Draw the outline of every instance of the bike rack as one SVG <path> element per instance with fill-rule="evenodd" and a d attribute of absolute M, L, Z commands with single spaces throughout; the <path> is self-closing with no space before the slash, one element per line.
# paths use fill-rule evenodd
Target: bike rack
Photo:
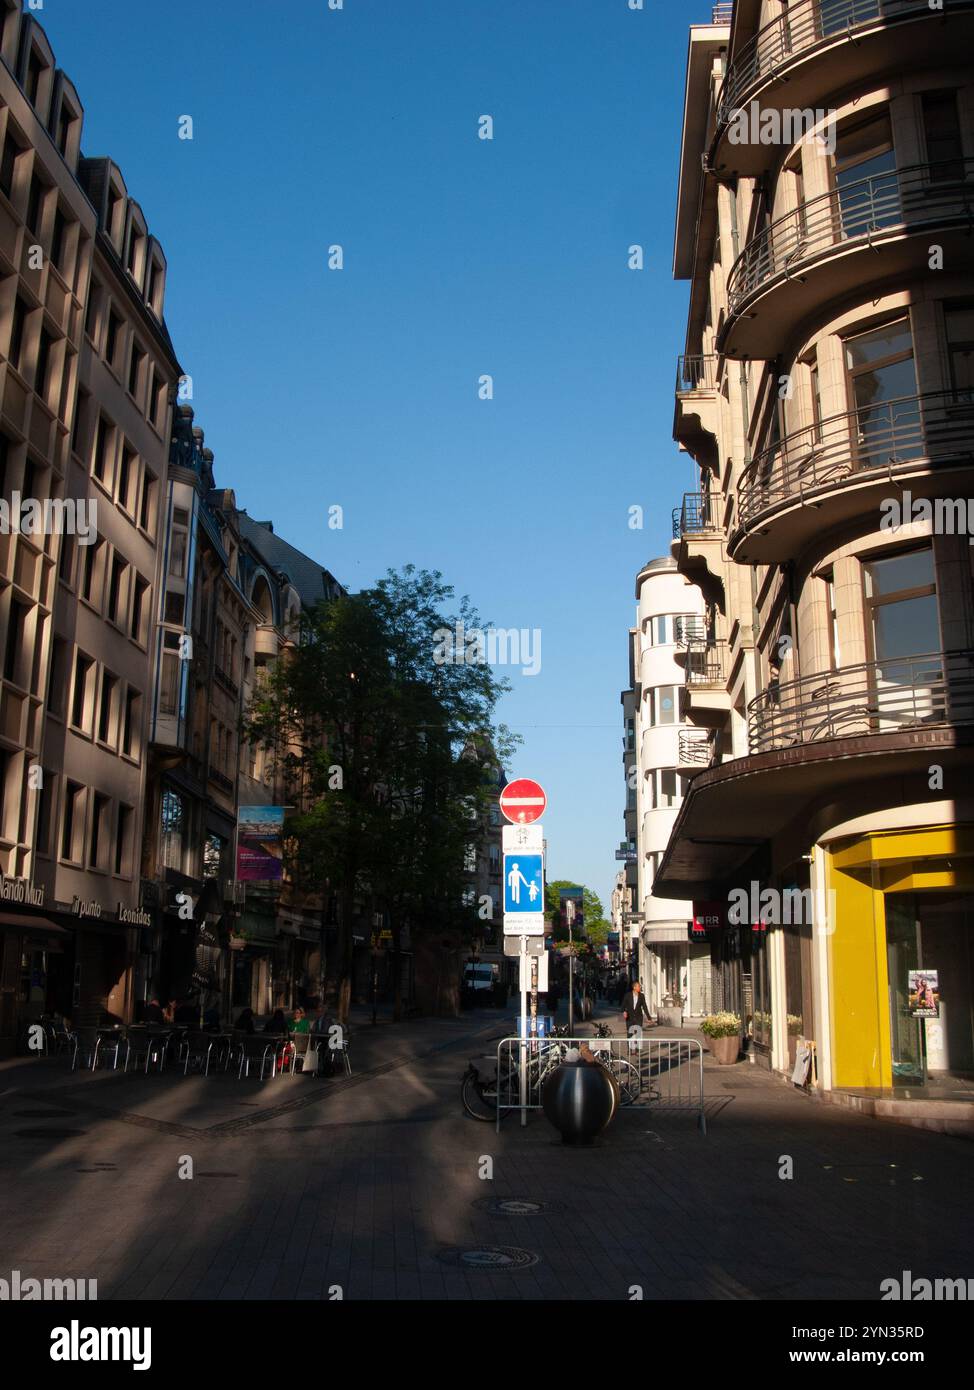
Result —
<path fill-rule="evenodd" d="M 609 1056 L 611 1069 L 634 1068 L 638 1076 L 638 1096 L 623 1108 L 697 1114 L 701 1132 L 706 1135 L 703 1046 L 699 1039 L 688 1037 L 650 1037 L 635 1034 L 631 1036 L 596 1037 L 502 1038 L 497 1045 L 497 1132 L 505 1112 L 520 1110 L 522 1126 L 527 1124 L 527 1111 L 542 1109 L 542 1089 L 546 1075 L 559 1064 L 568 1048 L 587 1044 L 594 1053 Z M 526 1075 L 527 1084 L 522 1093 L 521 1075 Z"/>

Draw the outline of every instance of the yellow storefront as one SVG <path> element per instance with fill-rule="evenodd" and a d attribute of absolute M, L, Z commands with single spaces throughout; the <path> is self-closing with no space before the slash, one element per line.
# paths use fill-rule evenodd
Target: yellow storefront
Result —
<path fill-rule="evenodd" d="M 826 850 L 827 884 L 834 893 L 834 924 L 828 951 L 831 1030 L 832 1083 L 835 1088 L 909 1090 L 911 1095 L 954 1090 L 974 1076 L 974 1011 L 972 1007 L 972 971 L 974 967 L 974 826 L 960 825 L 876 832 L 833 843 Z M 916 1017 L 916 1001 L 910 997 L 911 975 L 918 971 L 925 977 L 937 972 L 937 1017 Z"/>

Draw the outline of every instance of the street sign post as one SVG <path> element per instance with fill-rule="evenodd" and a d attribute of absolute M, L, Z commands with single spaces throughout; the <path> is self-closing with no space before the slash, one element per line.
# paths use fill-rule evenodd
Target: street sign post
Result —
<path fill-rule="evenodd" d="M 544 927 L 544 837 L 540 821 L 547 804 L 546 794 L 538 782 L 523 778 L 508 783 L 500 794 L 499 807 L 509 825 L 502 828 L 505 953 L 508 938 L 518 938 L 520 962 L 520 1036 L 521 1124 L 527 1124 L 527 1050 L 530 1045 L 528 1039 L 528 993 L 530 989 L 531 1034 L 537 1035 L 537 1005 L 540 955 L 536 943 L 543 949 Z"/>
<path fill-rule="evenodd" d="M 544 813 L 547 803 L 546 795 L 541 785 L 531 779 L 521 778 L 506 785 L 500 796 L 499 803 L 501 811 L 508 821 L 514 824 L 526 824 L 539 821 Z"/>

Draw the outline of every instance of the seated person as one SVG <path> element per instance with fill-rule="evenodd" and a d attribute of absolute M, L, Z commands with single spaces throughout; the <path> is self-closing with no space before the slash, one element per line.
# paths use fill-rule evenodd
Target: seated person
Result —
<path fill-rule="evenodd" d="M 236 1021 L 233 1027 L 238 1031 L 252 1035 L 256 1032 L 254 1019 L 253 1010 L 249 1008 L 244 1008 L 241 1012 Z"/>
<path fill-rule="evenodd" d="M 145 1006 L 143 1013 L 143 1021 L 148 1024 L 162 1025 L 165 1022 L 164 1013 L 157 998 L 152 998 Z"/>
<path fill-rule="evenodd" d="M 289 1031 L 296 1033 L 308 1033 L 310 1030 L 310 1020 L 306 1017 L 305 1012 L 302 1008 L 298 1007 L 293 1013 Z"/>

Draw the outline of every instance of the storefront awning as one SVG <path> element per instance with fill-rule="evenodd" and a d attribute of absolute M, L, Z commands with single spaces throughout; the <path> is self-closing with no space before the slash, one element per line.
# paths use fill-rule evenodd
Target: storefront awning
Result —
<path fill-rule="evenodd" d="M 45 932 L 63 936 L 71 935 L 67 929 L 46 917 L 12 912 L 0 911 L 0 927 L 16 931 L 33 932 Z"/>

